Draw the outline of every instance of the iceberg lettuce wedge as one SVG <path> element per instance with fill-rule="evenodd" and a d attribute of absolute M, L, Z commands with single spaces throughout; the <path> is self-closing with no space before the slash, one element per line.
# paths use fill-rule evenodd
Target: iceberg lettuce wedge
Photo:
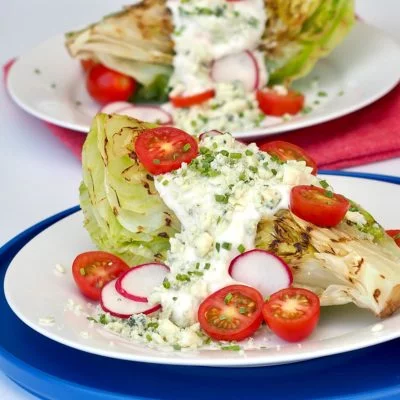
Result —
<path fill-rule="evenodd" d="M 109 251 L 119 256 L 132 265 L 153 260 L 164 260 L 166 250 L 169 248 L 169 237 L 173 236 L 179 228 L 178 220 L 165 205 L 154 188 L 153 178 L 143 167 L 136 158 L 134 142 L 141 131 L 154 125 L 143 123 L 127 117 L 115 115 L 98 114 L 93 121 L 92 126 L 84 145 L 82 154 L 83 170 L 83 181 L 80 187 L 80 203 L 85 216 L 85 226 L 93 240 L 100 249 Z"/>

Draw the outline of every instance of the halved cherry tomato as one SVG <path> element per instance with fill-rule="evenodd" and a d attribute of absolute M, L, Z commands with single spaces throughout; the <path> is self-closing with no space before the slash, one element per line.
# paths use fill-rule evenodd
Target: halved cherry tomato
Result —
<path fill-rule="evenodd" d="M 214 97 L 215 93 L 215 91 L 213 90 L 209 90 L 204 92 L 189 96 L 178 96 L 170 97 L 170 100 L 174 107 L 179 108 L 190 107 L 204 102 Z"/>
<path fill-rule="evenodd" d="M 97 64 L 98 63 L 91 59 L 84 59 L 80 60 L 83 70 L 87 73 L 93 66 Z"/>
<path fill-rule="evenodd" d="M 283 161 L 292 160 L 305 161 L 307 166 L 313 168 L 312 172 L 315 176 L 317 172 L 317 165 L 315 161 L 300 147 L 294 144 L 288 142 L 282 141 L 271 141 L 263 143 L 259 146 L 261 150 L 266 152 L 277 157 Z"/>
<path fill-rule="evenodd" d="M 136 87 L 136 81 L 132 78 L 110 69 L 100 64 L 95 64 L 90 70 L 87 75 L 86 86 L 89 93 L 95 100 L 101 103 L 107 103 L 117 101 L 126 101 L 134 94 Z"/>
<path fill-rule="evenodd" d="M 277 116 L 281 116 L 285 114 L 296 114 L 303 108 L 304 104 L 304 95 L 295 91 L 289 90 L 287 94 L 284 95 L 280 94 L 273 90 L 269 89 L 263 89 L 257 91 L 256 96 L 260 109 L 267 115 Z"/>
<path fill-rule="evenodd" d="M 336 225 L 341 222 L 349 208 L 350 204 L 348 200 L 343 196 L 318 187 L 305 185 L 292 187 L 290 198 L 290 209 L 296 216 L 321 227 L 331 227 Z"/>
<path fill-rule="evenodd" d="M 211 337 L 216 340 L 239 341 L 251 336 L 259 327 L 262 321 L 262 311 L 263 300 L 262 296 L 256 289 L 242 285 L 232 285 L 221 289 L 207 297 L 201 304 L 198 311 L 198 318 L 201 328 Z"/>
<path fill-rule="evenodd" d="M 393 238 L 398 246 L 400 247 L 400 230 L 386 230 L 386 233 Z"/>
<path fill-rule="evenodd" d="M 309 336 L 315 328 L 319 320 L 320 312 L 320 304 L 318 296 L 312 292 L 305 289 L 297 288 L 285 288 L 271 295 L 269 299 L 263 306 L 262 310 L 265 322 L 276 335 L 289 342 L 297 342 L 302 340 Z"/>
<path fill-rule="evenodd" d="M 142 132 L 138 137 L 135 143 L 135 150 L 140 161 L 148 171 L 154 175 L 168 172 L 179 168 L 183 162 L 188 163 L 198 155 L 198 145 L 196 141 L 192 136 L 181 130 L 173 127 L 159 127 L 157 128 L 149 129 Z"/>
<path fill-rule="evenodd" d="M 101 251 L 89 251 L 91 252 L 80 253 L 75 259 L 72 266 L 72 271 L 75 282 L 82 293 L 87 297 L 93 300 L 99 300 L 100 298 L 101 291 L 105 284 L 121 275 L 125 271 L 129 270 L 129 266 L 125 262 L 115 255 Z"/>

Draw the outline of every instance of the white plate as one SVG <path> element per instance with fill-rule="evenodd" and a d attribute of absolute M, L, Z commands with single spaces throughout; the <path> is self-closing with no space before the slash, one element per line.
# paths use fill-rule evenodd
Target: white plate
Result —
<path fill-rule="evenodd" d="M 400 48 L 394 41 L 375 28 L 363 23 L 357 23 L 343 43 L 327 58 L 320 61 L 309 76 L 297 82 L 296 86 L 306 94 L 307 102 L 314 109 L 310 114 L 297 116 L 291 121 L 274 123 L 273 125 L 241 132 L 234 132 L 236 137 L 247 138 L 268 135 L 313 125 L 345 115 L 366 106 L 386 94 L 400 81 Z M 26 111 L 43 120 L 68 128 L 84 132 L 88 131 L 92 118 L 99 109 L 99 105 L 92 101 L 85 88 L 84 75 L 78 62 L 70 58 L 64 46 L 63 36 L 59 35 L 43 43 L 18 59 L 11 69 L 7 81 L 8 90 L 16 103 Z M 323 97 L 317 96 L 318 91 L 325 91 L 329 96 Z M 314 106 L 314 100 L 320 101 L 320 105 Z M 318 88 L 314 83 L 318 76 Z"/>
<path fill-rule="evenodd" d="M 78 292 L 71 276 L 70 267 L 75 256 L 79 253 L 94 248 L 82 224 L 83 215 L 79 212 L 60 221 L 39 234 L 19 252 L 8 268 L 4 286 L 6 298 L 11 308 L 21 320 L 36 331 L 53 340 L 83 351 L 113 358 L 154 363 L 182 365 L 213 366 L 261 366 L 288 363 L 341 353 L 370 346 L 400 337 L 400 313 L 383 320 L 378 320 L 370 312 L 351 305 L 323 308 L 320 323 L 312 336 L 300 344 L 288 344 L 270 334 L 267 341 L 260 340 L 267 349 L 247 350 L 242 354 L 233 351 L 213 350 L 163 352 L 149 348 L 145 345 L 135 344 L 117 336 L 106 332 L 102 327 L 94 323 L 92 328 L 85 317 L 65 308 L 68 298 L 88 311 L 88 304 Z M 336 190 L 363 204 L 385 227 L 400 227 L 400 216 L 398 212 L 398 200 L 400 196 L 400 185 L 346 177 L 328 177 Z M 51 326 L 44 326 L 39 323 L 41 317 L 54 317 L 55 323 Z M 67 274 L 55 273 L 55 266 L 59 262 L 67 267 Z M 370 195 L 378 192 L 380 197 Z M 82 336 L 85 331 L 89 338 Z"/>

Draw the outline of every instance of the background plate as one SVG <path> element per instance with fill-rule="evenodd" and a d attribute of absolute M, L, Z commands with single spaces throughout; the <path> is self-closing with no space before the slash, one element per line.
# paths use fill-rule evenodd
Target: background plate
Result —
<path fill-rule="evenodd" d="M 329 357 L 289 365 L 252 369 L 220 369 L 161 366 L 122 361 L 105 358 L 74 350 L 50 340 L 30 329 L 16 317 L 6 303 L 4 293 L 0 291 L 0 312 L 2 316 L 2 325 L 8 328 L 0 330 L 0 366 L 10 378 L 36 395 L 49 400 L 83 399 L 88 400 L 122 400 L 128 397 L 134 400 L 173 400 L 190 398 L 194 400 L 206 398 L 210 400 L 225 398 L 235 400 L 254 398 L 280 398 L 301 400 L 306 399 L 397 399 L 400 394 L 400 376 L 397 371 L 400 354 L 400 339 L 366 349 Z M 0 282 L 3 282 L 6 269 L 17 252 L 30 240 L 48 226 L 78 209 L 74 208 L 56 215 L 25 231 L 0 249 Z M 367 178 L 388 181 L 392 178 L 374 175 Z M 364 177 L 363 173 L 354 175 Z M 394 182 L 399 183 L 398 177 Z"/>
<path fill-rule="evenodd" d="M 296 82 L 296 87 L 306 94 L 307 102 L 314 109 L 310 114 L 297 116 L 292 120 L 261 128 L 233 133 L 239 138 L 254 138 L 313 125 L 339 117 L 364 107 L 386 94 L 400 81 L 400 49 L 396 42 L 372 26 L 358 22 L 343 43 L 327 58 L 319 62 L 309 76 Z M 99 109 L 99 105 L 92 101 L 85 88 L 84 75 L 79 62 L 70 58 L 64 46 L 64 36 L 60 35 L 46 41 L 19 58 L 10 70 L 7 83 L 9 92 L 14 101 L 26 111 L 39 118 L 57 125 L 84 132 L 88 131 L 92 118 Z M 318 97 L 318 91 L 327 92 L 327 97 Z M 312 83 L 318 78 L 318 87 Z M 313 105 L 315 100 L 321 103 L 317 106 Z"/>
<path fill-rule="evenodd" d="M 113 358 L 151 363 L 175 365 L 215 366 L 264 366 L 305 360 L 349 351 L 377 344 L 399 337 L 400 313 L 381 321 L 366 310 L 358 309 L 352 305 L 324 308 L 318 328 L 310 338 L 300 344 L 289 344 L 270 334 L 267 341 L 262 340 L 267 336 L 263 334 L 258 342 L 269 348 L 247 351 L 243 354 L 219 350 L 214 351 L 210 350 L 171 352 L 158 351 L 105 332 L 101 325 L 90 325 L 84 315 L 65 309 L 67 302 L 71 299 L 84 310 L 91 314 L 90 304 L 85 301 L 77 289 L 68 268 L 77 254 L 93 248 L 90 238 L 82 226 L 83 217 L 81 213 L 76 213 L 50 227 L 34 238 L 17 254 L 7 271 L 4 287 L 8 303 L 19 318 L 36 331 L 58 342 L 83 351 Z M 400 226 L 400 216 L 394 212 L 397 208 L 397 200 L 400 195 L 400 186 L 387 183 L 344 177 L 330 177 L 329 180 L 337 192 L 342 193 L 365 206 L 387 228 Z M 55 318 L 55 323 L 49 327 L 40 324 L 40 318 L 49 316 Z M 55 268 L 57 262 L 67 267 L 67 274 L 56 273 Z M 372 191 L 380 194 L 379 198 L 371 196 Z"/>

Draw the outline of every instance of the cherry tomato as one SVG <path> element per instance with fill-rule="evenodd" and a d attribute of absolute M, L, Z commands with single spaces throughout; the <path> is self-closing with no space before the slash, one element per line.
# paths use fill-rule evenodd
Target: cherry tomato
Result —
<path fill-rule="evenodd" d="M 302 340 L 309 336 L 315 328 L 319 320 L 320 312 L 320 304 L 318 296 L 312 292 L 305 289 L 297 288 L 285 288 L 271 295 L 268 301 L 263 305 L 262 312 L 266 323 L 269 327 L 276 335 L 285 340 L 291 342 L 297 342 Z"/>
<path fill-rule="evenodd" d="M 174 107 L 179 108 L 190 107 L 204 102 L 214 97 L 215 93 L 215 91 L 213 90 L 210 90 L 197 94 L 189 96 L 180 96 L 170 97 L 170 100 Z"/>
<path fill-rule="evenodd" d="M 312 172 L 315 176 L 317 172 L 317 165 L 315 161 L 300 147 L 294 144 L 288 142 L 282 141 L 269 141 L 271 142 L 266 142 L 260 145 L 260 149 L 268 153 L 277 157 L 283 161 L 292 160 L 305 161 L 307 166 L 312 167 Z"/>
<path fill-rule="evenodd" d="M 124 261 L 112 254 L 101 251 L 89 251 L 91 252 L 80 253 L 75 259 L 72 266 L 73 277 L 77 286 L 85 296 L 93 300 L 99 300 L 100 298 L 101 291 L 105 284 L 121 275 L 125 271 L 129 270 L 129 266 Z"/>
<path fill-rule="evenodd" d="M 86 73 L 89 72 L 89 71 L 93 66 L 97 64 L 94 60 L 90 59 L 82 59 L 81 61 L 80 59 L 81 65 L 83 69 Z"/>
<path fill-rule="evenodd" d="M 263 300 L 262 296 L 256 289 L 242 285 L 232 285 L 221 289 L 207 297 L 201 304 L 198 311 L 198 318 L 201 328 L 211 337 L 216 340 L 239 341 L 251 336 L 259 327 L 262 321 L 262 310 Z"/>
<path fill-rule="evenodd" d="M 263 89 L 257 91 L 256 96 L 259 106 L 263 113 L 267 115 L 277 116 L 281 116 L 285 114 L 296 114 L 303 108 L 304 104 L 304 96 L 300 93 L 290 90 L 284 95 L 280 94 L 273 90 L 269 89 Z"/>
<path fill-rule="evenodd" d="M 400 230 L 386 230 L 386 233 L 393 238 L 398 246 L 400 247 Z"/>
<path fill-rule="evenodd" d="M 340 223 L 348 210 L 350 205 L 348 200 L 343 196 L 318 187 L 303 185 L 292 187 L 290 198 L 290 209 L 296 216 L 321 227 L 331 227 Z"/>
<path fill-rule="evenodd" d="M 135 144 L 135 150 L 140 161 L 148 171 L 154 175 L 168 172 L 179 168 L 183 162 L 188 163 L 198 155 L 198 145 L 196 141 L 192 136 L 181 130 L 173 127 L 159 127 L 157 128 L 149 129 L 142 132 L 138 137 Z"/>
<path fill-rule="evenodd" d="M 100 103 L 107 103 L 117 101 L 127 101 L 133 94 L 136 88 L 136 81 L 132 78 L 110 69 L 100 64 L 95 64 L 90 70 L 87 75 L 86 86 L 89 93 L 93 98 Z"/>

